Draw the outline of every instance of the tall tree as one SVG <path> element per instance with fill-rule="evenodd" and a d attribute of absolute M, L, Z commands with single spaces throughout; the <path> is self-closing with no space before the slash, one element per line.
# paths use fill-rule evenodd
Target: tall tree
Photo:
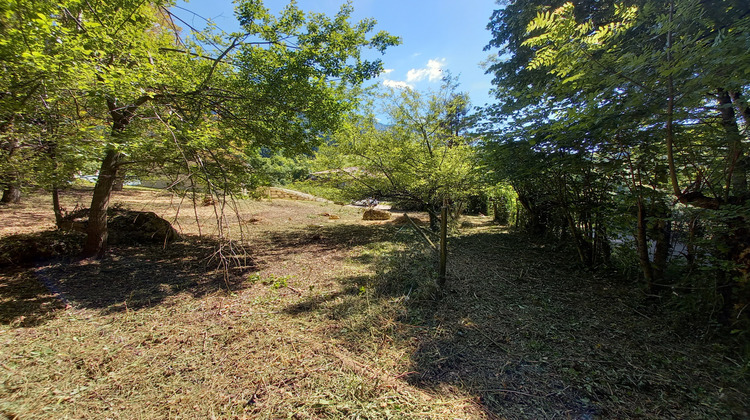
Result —
<path fill-rule="evenodd" d="M 82 2 L 47 3 L 41 9 L 32 1 L 25 3 L 37 16 L 17 30 L 20 37 L 37 30 L 40 45 L 60 45 L 54 49 L 37 48 L 26 55 L 34 59 L 31 69 L 50 69 L 49 60 L 82 80 L 81 87 L 69 90 L 79 106 L 86 98 L 89 106 L 80 112 L 92 120 L 91 126 L 109 128 L 98 135 L 103 154 L 90 209 L 87 239 L 83 251 L 85 256 L 101 256 L 107 247 L 107 211 L 113 186 L 124 165 L 132 163 L 139 150 L 169 143 L 155 138 L 155 131 L 170 132 L 175 145 L 185 157 L 183 146 L 199 145 L 200 150 L 209 152 L 220 166 L 231 161 L 222 159 L 232 155 L 235 161 L 246 149 L 269 145 L 310 150 L 322 133 L 337 126 L 339 113 L 351 104 L 345 90 L 377 74 L 383 69 L 380 60 L 368 61 L 360 58 L 360 49 L 369 47 L 382 51 L 399 40 L 383 32 L 367 37 L 376 23 L 371 20 L 350 24 L 351 6 L 345 5 L 333 19 L 316 13 L 307 16 L 292 3 L 278 18 L 271 17 L 260 1 L 247 0 L 239 3 L 236 10 L 244 32 L 230 35 L 222 42 L 222 34 L 203 34 L 198 37 L 206 43 L 214 40 L 214 46 L 207 49 L 181 40 L 178 28 L 171 23 L 168 12 L 169 3 L 162 1 L 143 2 L 130 0 Z M 42 72 L 38 78 L 42 83 L 51 81 L 51 72 Z M 47 92 L 56 97 L 62 95 L 63 87 Z M 20 23 L 24 15 L 13 17 Z"/>
<path fill-rule="evenodd" d="M 237 14 L 243 30 L 232 35 L 208 31 L 184 37 L 168 12 L 172 2 L 159 0 L 78 1 L 13 0 L 2 4 L 0 54 L 8 77 L 3 79 L 0 97 L 0 159 L 0 184 L 14 186 L 14 162 L 25 141 L 24 133 L 36 130 L 34 156 L 46 156 L 44 166 L 68 173 L 80 150 L 68 147 L 81 131 L 93 146 L 87 153 L 101 152 L 99 175 L 92 197 L 84 255 L 96 257 L 104 254 L 107 240 L 107 211 L 111 193 L 126 164 L 144 169 L 169 162 L 170 167 L 185 170 L 189 178 L 200 169 L 206 186 L 225 190 L 242 186 L 239 180 L 248 167 L 247 156 L 256 156 L 259 146 L 276 147 L 294 151 L 311 151 L 324 133 L 338 126 L 341 114 L 355 103 L 348 89 L 382 72 L 381 60 L 368 61 L 361 57 L 361 49 L 372 48 L 382 52 L 400 40 L 382 31 L 371 36 L 376 21 L 350 22 L 352 7 L 347 4 L 332 18 L 319 14 L 306 15 L 292 2 L 278 18 L 271 16 L 260 0 L 248 0 L 237 3 Z M 59 130 L 66 125 L 77 127 L 72 132 Z M 47 176 L 54 190 L 59 181 Z M 55 135 L 65 136 L 59 141 L 49 137 Z M 212 182 L 223 177 L 221 186 Z M 60 124 L 62 117 L 72 124 Z"/>

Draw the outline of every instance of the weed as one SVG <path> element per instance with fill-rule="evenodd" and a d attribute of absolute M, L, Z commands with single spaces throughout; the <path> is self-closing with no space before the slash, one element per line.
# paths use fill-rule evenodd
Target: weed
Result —
<path fill-rule="evenodd" d="M 273 274 L 269 274 L 268 276 L 264 277 L 257 273 L 253 273 L 248 276 L 246 280 L 253 284 L 260 283 L 267 286 L 270 286 L 272 290 L 275 290 L 286 287 L 288 286 L 288 282 L 292 277 L 291 275 L 277 276 Z"/>
<path fill-rule="evenodd" d="M 271 288 L 275 290 L 278 289 L 282 288 L 287 286 L 287 280 L 291 277 L 289 276 L 283 276 L 281 277 L 272 277 L 272 279 Z"/>

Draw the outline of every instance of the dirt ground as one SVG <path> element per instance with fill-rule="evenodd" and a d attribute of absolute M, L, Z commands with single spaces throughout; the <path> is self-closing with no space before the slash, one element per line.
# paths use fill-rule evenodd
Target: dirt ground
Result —
<path fill-rule="evenodd" d="M 114 196 L 113 205 L 157 212 L 179 229 L 184 239 L 167 245 L 113 245 L 103 261 L 81 261 L 66 255 L 36 260 L 22 266 L 0 265 L 0 416 L 11 418 L 361 418 L 529 419 L 546 418 L 745 418 L 749 417 L 748 365 L 700 325 L 679 325 L 662 307 L 651 302 L 633 285 L 602 274 L 580 270 L 563 251 L 492 225 L 483 217 L 468 218 L 461 232 L 451 236 L 447 291 L 435 287 L 435 255 L 404 219 L 379 222 L 362 222 L 360 209 L 323 203 L 283 200 L 230 203 L 222 220 L 216 207 L 150 191 L 127 190 Z M 50 201 L 44 196 L 31 196 L 21 205 L 0 207 L 0 242 L 17 234 L 33 235 L 54 227 Z M 87 205 L 89 191 L 65 193 L 62 204 L 69 210 Z M 220 231 L 234 242 L 216 241 Z M 222 260 L 232 262 L 225 272 Z"/>

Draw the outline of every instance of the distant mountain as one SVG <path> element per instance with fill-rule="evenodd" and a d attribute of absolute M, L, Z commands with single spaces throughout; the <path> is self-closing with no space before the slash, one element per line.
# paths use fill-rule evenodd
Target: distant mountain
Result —
<path fill-rule="evenodd" d="M 393 125 L 388 125 L 376 122 L 375 123 L 375 128 L 380 131 L 385 131 L 391 128 L 392 126 Z"/>

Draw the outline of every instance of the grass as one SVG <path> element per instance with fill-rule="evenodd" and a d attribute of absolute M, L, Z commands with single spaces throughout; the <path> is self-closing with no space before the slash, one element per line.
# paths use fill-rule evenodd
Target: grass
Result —
<path fill-rule="evenodd" d="M 0 270 L 0 412 L 9 418 L 452 418 L 740 418 L 748 416 L 747 363 L 697 329 L 672 327 L 664 310 L 646 300 L 633 285 L 577 269 L 567 258 L 544 245 L 477 220 L 450 241 L 449 290 L 437 291 L 433 256 L 407 226 L 391 222 L 363 222 L 357 209 L 326 204 L 282 200 L 239 203 L 227 232 L 243 239 L 250 256 L 243 267 L 234 267 L 228 283 L 209 261 L 217 228 L 209 222 L 212 207 L 198 207 L 200 230 L 192 208 L 176 209 L 177 199 L 144 191 L 126 191 L 113 198 L 127 208 L 152 210 L 176 222 L 187 239 L 164 248 L 160 246 L 114 247 L 104 261 L 92 262 L 55 258 Z M 17 222 L 16 227 L 0 226 L 0 237 L 48 228 L 47 198 L 34 196 L 24 205 L 0 208 L 0 218 Z M 63 197 L 68 208 L 87 196 L 76 192 Z"/>
<path fill-rule="evenodd" d="M 305 180 L 303 181 L 297 181 L 284 187 L 287 188 L 324 198 L 334 202 L 343 203 L 348 203 L 351 201 L 351 197 L 347 196 L 341 189 L 322 181 Z"/>

